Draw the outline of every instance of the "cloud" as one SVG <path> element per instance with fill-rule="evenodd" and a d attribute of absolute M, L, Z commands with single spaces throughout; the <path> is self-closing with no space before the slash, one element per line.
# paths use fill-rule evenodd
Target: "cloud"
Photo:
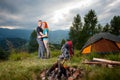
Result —
<path fill-rule="evenodd" d="M 99 0 L 94 0 L 96 1 L 88 0 L 52 0 L 34 0 L 36 1 L 30 0 L 0 0 L 0 26 L 12 26 L 17 28 L 30 29 L 35 29 L 35 28 L 37 25 L 37 21 L 38 19 L 42 19 L 43 21 L 47 21 L 51 30 L 65 29 L 69 29 L 72 24 L 74 16 L 76 16 L 76 14 L 80 14 L 82 21 L 84 21 L 83 19 L 85 15 L 86 14 L 87 14 L 90 9 L 91 9 L 95 10 L 96 14 L 97 14 L 99 23 L 103 24 L 103 25 L 107 23 L 111 20 L 114 15 L 119 15 L 120 11 L 119 9 L 120 5 L 119 6 L 120 2 L 119 0 L 103 0 L 105 1 Z M 20 27 L 17 27 L 18 26 Z"/>
<path fill-rule="evenodd" d="M 13 29 L 20 29 L 20 27 L 18 26 L 0 26 L 0 28 L 4 28 Z"/>
<path fill-rule="evenodd" d="M 119 9 L 120 5 L 119 6 L 120 2 L 119 0 L 112 1 L 108 0 L 107 0 L 104 2 L 99 3 L 100 5 L 96 8 L 100 8 L 101 6 L 101 8 L 98 12 L 97 10 L 98 14 L 97 12 L 98 16 L 99 22 L 100 23 L 104 25 L 107 23 L 109 23 L 112 18 L 116 15 L 119 15 L 120 17 L 119 13 L 120 13 Z M 103 5 L 103 6 L 102 7 L 102 5 Z"/>

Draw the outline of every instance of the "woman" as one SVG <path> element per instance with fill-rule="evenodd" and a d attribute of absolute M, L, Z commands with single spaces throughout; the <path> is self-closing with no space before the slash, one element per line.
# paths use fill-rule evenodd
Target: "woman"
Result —
<path fill-rule="evenodd" d="M 47 53 L 46 58 L 50 58 L 49 43 L 48 42 L 48 31 L 49 33 L 47 22 L 43 22 L 43 27 L 42 25 L 43 32 L 43 36 L 42 34 L 43 39 L 44 47 L 45 45 L 46 53 Z"/>

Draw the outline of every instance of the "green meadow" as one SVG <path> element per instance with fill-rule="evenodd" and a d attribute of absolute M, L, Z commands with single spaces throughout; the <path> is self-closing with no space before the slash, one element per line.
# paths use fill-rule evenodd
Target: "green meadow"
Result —
<path fill-rule="evenodd" d="M 40 77 L 40 73 L 44 70 L 49 68 L 57 61 L 57 57 L 61 54 L 60 51 L 61 50 L 52 50 L 51 53 L 52 57 L 49 59 L 38 59 L 37 54 L 37 52 L 36 52 L 29 54 L 26 52 L 17 53 L 13 53 L 10 55 L 8 60 L 4 61 L 0 61 L 0 80 L 41 80 Z M 120 54 L 114 54 L 116 55 L 110 54 L 104 55 L 104 57 L 100 55 L 94 54 L 94 53 L 90 55 L 81 55 L 79 51 L 77 50 L 75 50 L 75 54 L 73 58 L 72 57 L 70 61 L 66 61 L 65 65 L 66 64 L 68 66 L 76 66 L 81 69 L 83 70 L 81 80 L 119 80 L 120 74 L 120 66 L 117 66 L 113 68 L 104 67 L 92 65 L 82 64 L 82 62 L 86 59 L 90 60 L 94 57 L 102 57 L 107 59 L 120 61 Z"/>

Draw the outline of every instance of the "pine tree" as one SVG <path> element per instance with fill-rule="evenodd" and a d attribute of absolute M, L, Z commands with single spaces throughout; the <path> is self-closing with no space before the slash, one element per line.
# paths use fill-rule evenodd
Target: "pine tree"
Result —
<path fill-rule="evenodd" d="M 104 26 L 103 31 L 104 32 L 110 32 L 111 30 L 110 29 L 110 25 L 108 23 Z"/>
<path fill-rule="evenodd" d="M 116 35 L 120 35 L 120 16 L 114 16 L 110 23 L 111 29 L 111 33 L 115 34 Z"/>
<path fill-rule="evenodd" d="M 84 18 L 84 22 L 85 22 L 83 30 L 87 33 L 85 34 L 91 35 L 95 34 L 95 30 L 97 22 L 97 18 L 96 14 L 94 10 L 91 10 L 87 13 L 89 14 L 86 14 Z"/>
<path fill-rule="evenodd" d="M 36 39 L 37 35 L 36 31 L 34 29 L 32 33 L 31 32 L 29 43 L 28 50 L 30 53 L 36 51 L 38 48 L 38 44 Z"/>
<path fill-rule="evenodd" d="M 74 18 L 74 20 L 71 27 L 70 28 L 69 37 L 73 42 L 73 44 L 76 49 L 80 49 L 80 42 L 81 44 L 80 40 L 82 28 L 82 24 L 80 15 L 78 13 Z"/>
<path fill-rule="evenodd" d="M 100 24 L 98 24 L 95 29 L 95 33 L 99 33 L 102 32 L 103 28 L 104 27 Z"/>

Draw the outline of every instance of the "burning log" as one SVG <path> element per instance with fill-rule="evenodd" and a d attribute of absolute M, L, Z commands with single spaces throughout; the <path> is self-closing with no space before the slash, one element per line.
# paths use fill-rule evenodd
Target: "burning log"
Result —
<path fill-rule="evenodd" d="M 46 76 L 45 78 L 46 74 L 46 70 L 44 70 L 40 75 L 41 79 L 44 80 L 45 80 Z"/>
<path fill-rule="evenodd" d="M 64 69 L 66 69 L 67 78 L 65 75 L 59 75 L 58 72 L 58 68 L 56 68 L 50 73 L 46 75 L 46 74 L 48 70 L 44 70 L 40 75 L 40 76 L 42 80 L 47 80 L 45 79 L 50 80 L 76 80 L 79 76 L 81 74 L 80 69 L 79 69 L 72 67 L 68 67 Z"/>
<path fill-rule="evenodd" d="M 77 78 L 80 74 L 80 70 L 76 70 L 73 74 L 73 75 L 68 78 L 68 80 L 73 80 L 77 79 Z"/>

